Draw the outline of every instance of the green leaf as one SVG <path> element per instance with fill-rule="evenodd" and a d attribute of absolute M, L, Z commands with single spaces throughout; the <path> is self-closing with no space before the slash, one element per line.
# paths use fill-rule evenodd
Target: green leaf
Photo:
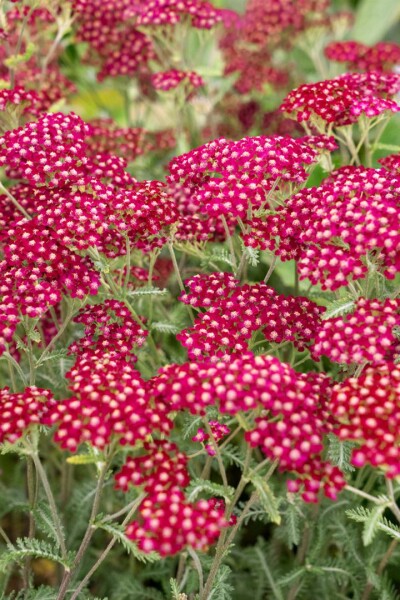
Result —
<path fill-rule="evenodd" d="M 95 522 L 95 526 L 106 531 L 116 539 L 123 546 L 127 553 L 133 555 L 138 561 L 146 563 L 147 562 L 154 562 L 160 560 L 159 554 L 155 552 L 146 553 L 140 550 L 135 543 L 125 536 L 125 527 L 119 523 L 101 522 Z"/>
<path fill-rule="evenodd" d="M 256 474 L 251 477 L 250 481 L 253 484 L 259 495 L 260 503 L 269 516 L 271 521 L 279 525 L 281 522 L 281 516 L 279 510 L 279 501 L 274 495 L 270 487 L 266 481 L 259 475 Z"/>
<path fill-rule="evenodd" d="M 70 566 L 70 556 L 67 560 L 60 556 L 56 547 L 45 541 L 36 539 L 24 538 L 18 538 L 15 544 L 7 546 L 7 550 L 2 553 L 0 557 L 0 571 L 5 572 L 11 563 L 15 562 L 19 563 L 28 557 L 42 558 L 53 561 L 68 567 Z"/>
<path fill-rule="evenodd" d="M 182 330 L 183 326 L 179 327 L 179 326 L 173 323 L 165 322 L 153 322 L 151 325 L 151 329 L 163 333 L 167 333 L 176 335 L 177 334 Z"/>
<path fill-rule="evenodd" d="M 329 444 L 328 453 L 328 457 L 331 463 L 336 466 L 340 469 L 345 472 L 350 472 L 356 470 L 350 463 L 353 448 L 355 447 L 355 443 L 348 441 L 341 441 L 338 437 L 331 433 L 328 436 Z"/>
<path fill-rule="evenodd" d="M 351 39 L 367 44 L 371 45 L 381 40 L 396 22 L 400 16 L 400 4 L 398 0 L 362 0 L 358 6 L 355 20 L 355 24 L 351 33 Z"/>
<path fill-rule="evenodd" d="M 252 266 L 255 267 L 259 264 L 260 260 L 260 251 L 255 249 L 251 247 L 244 246 L 243 241 L 242 243 L 243 247 L 243 251 L 246 257 L 247 262 Z"/>
<path fill-rule="evenodd" d="M 350 299 L 347 297 L 332 302 L 327 305 L 327 310 L 323 313 L 322 318 L 324 320 L 333 318 L 338 317 L 351 312 L 354 308 L 355 304 L 354 299 Z"/>
<path fill-rule="evenodd" d="M 378 530 L 380 520 L 382 515 L 386 508 L 386 505 L 377 505 L 372 509 L 368 518 L 365 522 L 362 536 L 363 542 L 365 546 L 369 545 L 373 540 Z"/>
<path fill-rule="evenodd" d="M 130 297 L 156 296 L 163 296 L 167 294 L 168 294 L 168 290 L 166 288 L 162 289 L 153 287 L 149 287 L 145 288 L 141 288 L 134 290 L 129 290 L 126 294 Z"/>
<path fill-rule="evenodd" d="M 235 489 L 230 486 L 225 486 L 213 482 L 208 480 L 198 479 L 194 479 L 187 488 L 188 498 L 190 502 L 195 501 L 197 497 L 201 494 L 205 492 L 213 496 L 218 496 L 222 497 L 229 503 L 232 499 L 235 493 Z"/>

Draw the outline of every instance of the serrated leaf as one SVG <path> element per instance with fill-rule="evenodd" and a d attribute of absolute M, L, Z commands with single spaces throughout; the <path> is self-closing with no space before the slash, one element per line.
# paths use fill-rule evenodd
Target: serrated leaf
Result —
<path fill-rule="evenodd" d="M 340 300 L 336 300 L 332 302 L 327 305 L 327 310 L 323 313 L 322 318 L 324 320 L 335 318 L 346 314 L 351 312 L 355 308 L 355 303 L 353 299 L 345 298 Z"/>
<path fill-rule="evenodd" d="M 153 287 L 155 288 L 141 288 L 134 290 L 129 290 L 126 294 L 130 297 L 156 296 L 162 296 L 168 294 L 168 290 L 166 288 L 162 289 Z"/>
<path fill-rule="evenodd" d="M 266 481 L 259 475 L 255 474 L 249 479 L 257 491 L 259 495 L 259 499 L 260 503 L 269 516 L 271 521 L 279 525 L 281 522 L 281 516 L 279 512 L 279 508 L 278 499 L 274 495 L 270 487 Z"/>
<path fill-rule="evenodd" d="M 252 266 L 255 267 L 259 264 L 260 260 L 260 251 L 251 247 L 247 246 L 243 246 L 243 250 L 246 257 L 247 262 Z"/>
<path fill-rule="evenodd" d="M 338 437 L 331 433 L 328 436 L 329 444 L 328 453 L 328 457 L 331 463 L 336 466 L 340 469 L 345 472 L 350 472 L 356 470 L 350 463 L 353 448 L 355 447 L 355 443 L 348 441 L 341 441 Z"/>
<path fill-rule="evenodd" d="M 6 551 L 3 551 L 0 557 L 0 571 L 5 572 L 9 565 L 15 562 L 19 563 L 28 557 L 42 558 L 53 561 L 68 567 L 70 566 L 70 556 L 67 560 L 60 556 L 56 548 L 47 542 L 42 540 L 26 538 L 18 538 L 14 545 L 8 545 Z"/>
<path fill-rule="evenodd" d="M 231 501 L 235 493 L 235 489 L 230 486 L 225 486 L 213 482 L 208 480 L 198 479 L 194 479 L 190 484 L 187 489 L 188 498 L 190 502 L 195 501 L 197 497 L 201 494 L 205 492 L 213 496 L 219 496 L 224 498 L 227 502 Z"/>
<path fill-rule="evenodd" d="M 386 508 L 386 505 L 377 505 L 372 509 L 368 518 L 365 522 L 364 525 L 362 537 L 364 545 L 366 546 L 370 544 L 373 540 L 378 530 L 379 522 L 383 513 Z"/>
<path fill-rule="evenodd" d="M 173 323 L 163 322 L 153 322 L 151 325 L 151 329 L 163 333 L 167 333 L 176 335 L 177 334 L 181 331 L 182 327 L 180 327 Z"/>

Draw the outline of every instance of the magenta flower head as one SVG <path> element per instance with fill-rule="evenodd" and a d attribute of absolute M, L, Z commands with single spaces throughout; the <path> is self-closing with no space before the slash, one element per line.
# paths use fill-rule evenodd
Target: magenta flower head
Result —
<path fill-rule="evenodd" d="M 308 278 L 315 284 L 320 283 L 323 289 L 334 290 L 348 284 L 349 279 L 359 279 L 366 275 L 369 263 L 373 263 L 385 277 L 392 279 L 400 268 L 400 234 L 398 224 L 399 190 L 399 177 L 383 169 L 370 169 L 362 167 L 345 167 L 336 171 L 317 188 L 304 189 L 293 196 L 281 207 L 264 219 L 253 219 L 253 230 L 245 238 L 245 243 L 253 247 L 273 250 L 284 260 L 297 259 L 301 278 Z"/>
<path fill-rule="evenodd" d="M 399 106 L 393 98 L 400 90 L 400 75 L 395 73 L 366 72 L 368 73 L 350 73 L 338 76 L 334 79 L 303 85 L 289 93 L 279 109 L 300 121 L 332 123 L 337 126 L 342 126 L 357 122 L 362 114 L 370 118 L 377 116 L 387 111 L 392 112 L 399 112 Z"/>
<path fill-rule="evenodd" d="M 229 141 L 223 138 L 217 139 L 178 157 L 173 159 L 169 165 L 170 174 L 168 180 L 170 184 L 179 183 L 191 189 L 193 202 L 198 204 L 200 213 L 212 216 L 229 215 L 245 218 L 249 205 L 254 209 L 261 207 L 265 202 L 265 196 L 277 180 L 299 184 L 307 179 L 306 167 L 317 161 L 319 151 L 333 150 L 336 146 L 332 139 L 322 137 L 294 139 L 280 136 L 270 137 L 261 136 L 257 137 L 246 137 L 238 141 Z"/>
<path fill-rule="evenodd" d="M 400 476 L 400 436 L 399 432 L 400 398 L 400 366 L 391 363 L 366 368 L 359 378 L 350 378 L 334 387 L 331 404 L 332 413 L 340 423 L 340 427 L 337 433 L 342 440 L 353 440 L 358 443 L 352 454 L 352 463 L 359 468 L 368 463 L 375 467 L 383 469 L 387 477 L 391 478 Z"/>
<path fill-rule="evenodd" d="M 73 113 L 67 115 L 59 113 L 45 114 L 36 121 L 27 124 L 23 127 L 6 132 L 0 139 L 0 165 L 17 172 L 20 178 L 27 180 L 31 185 L 44 185 L 55 186 L 78 183 L 82 177 L 82 168 L 87 162 L 85 138 L 89 132 L 89 126 L 79 117 Z"/>
<path fill-rule="evenodd" d="M 379 72 L 383 71 L 390 72 L 394 66 L 400 63 L 400 45 L 392 42 L 379 42 L 371 47 L 356 41 L 337 41 L 331 43 L 325 48 L 324 52 L 327 58 L 334 61 L 346 63 L 347 68 L 351 70 L 368 71 L 375 71 Z"/>
<path fill-rule="evenodd" d="M 47 414 L 54 406 L 56 402 L 53 398 L 51 391 L 32 386 L 26 388 L 23 392 L 17 393 L 10 393 L 8 388 L 0 390 L 0 444 L 5 443 L 14 443 L 26 433 L 31 425 L 40 424 L 45 423 Z"/>

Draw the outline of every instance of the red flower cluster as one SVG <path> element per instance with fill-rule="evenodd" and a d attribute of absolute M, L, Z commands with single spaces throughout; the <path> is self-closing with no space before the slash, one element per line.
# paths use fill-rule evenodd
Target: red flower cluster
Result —
<path fill-rule="evenodd" d="M 209 29 L 223 20 L 224 11 L 215 8 L 211 3 L 204 0 L 149 0 L 142 4 L 138 10 L 137 25 L 157 26 L 162 25 L 174 25 L 180 22 L 186 16 L 190 18 L 192 26 L 201 29 Z"/>
<path fill-rule="evenodd" d="M 389 363 L 381 366 L 366 368 L 359 378 L 350 378 L 334 387 L 331 403 L 332 413 L 341 424 L 337 434 L 343 440 L 355 440 L 360 444 L 352 453 L 352 462 L 356 467 L 361 467 L 368 463 L 375 467 L 381 467 L 388 478 L 400 476 L 400 370 L 399 365 Z"/>
<path fill-rule="evenodd" d="M 314 284 L 321 283 L 324 289 L 335 289 L 347 284 L 351 278 L 356 279 L 365 276 L 367 271 L 366 256 L 377 264 L 386 277 L 393 278 L 400 267 L 400 234 L 398 226 L 399 194 L 399 178 L 382 169 L 370 169 L 362 167 L 345 167 L 336 172 L 318 188 L 304 189 L 289 199 L 286 205 L 264 219 L 253 219 L 251 233 L 244 238 L 247 246 L 272 249 L 284 260 L 297 259 L 301 278 L 309 278 Z"/>
<path fill-rule="evenodd" d="M 399 111 L 399 106 L 393 98 L 400 90 L 400 75 L 392 73 L 368 72 L 366 73 L 351 73 L 338 76 L 334 79 L 303 85 L 289 93 L 280 107 L 281 111 L 293 116 L 299 121 L 316 121 L 320 118 L 327 123 L 332 123 L 338 126 L 348 125 L 357 121 L 362 113 L 371 118 L 388 111 L 395 112 Z"/>
<path fill-rule="evenodd" d="M 244 17 L 244 26 L 246 39 L 253 43 L 263 45 L 267 42 L 275 42 L 285 33 L 288 39 L 296 33 L 305 29 L 312 24 L 317 15 L 323 13 L 329 5 L 329 0 L 248 0 L 246 7 L 246 11 Z"/>
<path fill-rule="evenodd" d="M 256 331 L 261 330 L 266 340 L 274 342 L 291 341 L 301 350 L 313 339 L 320 322 L 320 314 L 325 310 L 306 298 L 279 295 L 274 289 L 262 283 L 241 286 L 238 280 L 228 273 L 214 273 L 210 275 L 197 275 L 184 283 L 190 290 L 190 294 L 182 293 L 180 300 L 192 306 L 201 306 L 207 308 L 207 312 L 198 315 L 192 328 L 180 332 L 177 337 L 188 350 L 190 359 L 195 360 L 202 356 L 209 356 L 214 361 L 220 359 L 229 361 L 229 354 L 241 354 L 248 351 L 248 341 Z"/>
<path fill-rule="evenodd" d="M 326 47 L 324 51 L 327 58 L 334 61 L 346 63 L 346 67 L 353 70 L 368 71 L 391 71 L 395 65 L 400 64 L 400 45 L 390 42 L 380 42 L 371 47 L 356 41 L 342 41 L 340 42 L 333 42 Z"/>
<path fill-rule="evenodd" d="M 183 82 L 190 92 L 193 90 L 204 85 L 204 81 L 200 75 L 193 71 L 182 71 L 175 69 L 167 71 L 154 73 L 151 77 L 151 81 L 154 88 L 161 91 L 168 91 L 177 87 Z"/>
<path fill-rule="evenodd" d="M 385 168 L 391 172 L 396 174 L 400 176 L 400 154 L 392 154 L 380 159 L 378 162 Z"/>
<path fill-rule="evenodd" d="M 100 279 L 98 273 L 94 271 L 89 260 L 71 251 L 59 243 L 51 231 L 37 226 L 33 220 L 9 231 L 9 237 L 4 248 L 4 259 L 0 264 L 0 294 L 2 298 L 0 309 L 2 319 L 0 345 L 5 341 L 10 341 L 19 321 L 18 311 L 30 317 L 38 317 L 45 313 L 48 308 L 57 304 L 61 299 L 61 293 L 66 290 L 71 297 L 83 299 L 87 294 L 96 294 L 100 285 Z"/>
<path fill-rule="evenodd" d="M 200 206 L 200 212 L 214 216 L 229 214 L 245 218 L 248 207 L 259 208 L 266 202 L 266 193 L 277 179 L 283 182 L 289 181 L 299 184 L 306 180 L 307 174 L 305 166 L 316 162 L 318 154 L 318 146 L 322 150 L 336 147 L 333 141 L 327 138 L 304 138 L 296 140 L 279 136 L 271 137 L 260 136 L 258 137 L 247 137 L 237 141 L 228 141 L 223 138 L 217 139 L 172 160 L 169 166 L 170 175 L 168 179 L 170 183 L 182 182 L 192 193 L 192 201 Z"/>
<path fill-rule="evenodd" d="M 134 18 L 138 7 L 137 3 L 130 0 L 106 0 L 100 4 L 95 0 L 71 0 L 78 27 L 77 34 L 78 39 L 89 43 L 90 51 L 87 60 L 101 67 L 97 76 L 100 81 L 109 76 L 113 77 L 121 75 L 125 76 L 148 71 L 148 61 L 154 57 L 154 53 L 150 39 L 137 29 Z"/>
<path fill-rule="evenodd" d="M 74 452 L 82 442 L 89 442 L 94 446 L 101 449 L 110 443 L 113 437 L 118 436 L 120 444 L 134 445 L 138 440 L 144 441 L 157 430 L 167 434 L 172 430 L 172 423 L 167 416 L 169 410 L 163 402 L 151 403 L 146 392 L 146 385 L 138 372 L 121 357 L 107 355 L 99 348 L 94 351 L 84 353 L 66 376 L 70 381 L 69 387 L 74 395 L 56 405 L 46 419 L 50 425 L 57 424 L 55 439 L 62 447 Z"/>
<path fill-rule="evenodd" d="M 234 415 L 240 412 L 259 408 L 264 412 L 256 421 L 256 429 L 246 433 L 246 440 L 253 446 L 261 446 L 265 454 L 273 460 L 279 460 L 280 470 L 293 472 L 298 475 L 298 483 L 304 484 L 304 500 L 316 501 L 318 488 L 322 487 L 327 495 L 333 498 L 345 483 L 339 470 L 322 460 L 323 436 L 334 428 L 327 407 L 330 391 L 330 380 L 326 376 L 314 373 L 298 374 L 289 366 L 270 356 L 256 356 L 247 354 L 228 362 L 217 362 L 191 363 L 164 367 L 151 383 L 154 395 L 164 399 L 174 411 L 187 409 L 194 414 L 204 414 L 207 406 L 214 405 L 217 399 L 220 412 Z"/>
<path fill-rule="evenodd" d="M 8 167 L 17 173 L 19 177 L 25 179 L 33 185 L 45 184 L 53 186 L 78 183 L 82 175 L 82 168 L 88 161 L 84 139 L 89 134 L 89 127 L 74 113 L 67 114 L 56 113 L 43 115 L 36 121 L 26 124 L 23 128 L 7 131 L 0 139 L 0 165 Z"/>
<path fill-rule="evenodd" d="M 33 387 L 28 387 L 21 393 L 10 393 L 9 388 L 0 389 L 0 444 L 7 443 L 14 443 L 25 434 L 30 425 L 38 424 L 42 422 L 46 415 L 55 403 L 51 391 Z"/>
<path fill-rule="evenodd" d="M 163 556 L 176 554 L 188 544 L 198 550 L 205 550 L 219 535 L 222 528 L 227 526 L 223 508 L 218 506 L 215 500 L 201 500 L 193 504 L 188 502 L 182 489 L 188 485 L 190 480 L 187 468 L 187 458 L 174 444 L 163 441 L 144 444 L 145 455 L 133 458 L 128 458 L 121 470 L 116 476 L 117 486 L 127 490 L 129 484 L 142 487 L 148 495 L 139 508 L 139 520 L 128 525 L 126 532 L 128 537 L 138 542 L 139 548 L 146 552 L 157 551 Z"/>
<path fill-rule="evenodd" d="M 109 299 L 100 304 L 85 307 L 73 321 L 85 325 L 84 337 L 69 346 L 69 353 L 76 353 L 86 356 L 91 353 L 103 353 L 110 357 L 127 358 L 134 362 L 137 358 L 131 354 L 133 348 L 142 346 L 148 333 L 142 329 L 134 319 L 125 304 L 119 301 Z"/>
<path fill-rule="evenodd" d="M 400 300 L 394 300 L 388 299 L 382 302 L 360 298 L 357 302 L 354 312 L 349 315 L 325 320 L 316 335 L 312 353 L 318 359 L 322 354 L 339 363 L 361 363 L 365 361 L 376 363 L 387 361 L 394 362 L 400 351 L 400 344 L 393 331 L 395 326 L 400 326 Z"/>

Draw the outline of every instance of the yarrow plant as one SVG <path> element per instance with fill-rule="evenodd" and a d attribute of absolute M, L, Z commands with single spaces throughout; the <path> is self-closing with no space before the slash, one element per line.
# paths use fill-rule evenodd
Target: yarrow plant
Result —
<path fill-rule="evenodd" d="M 397 143 L 400 81 L 398 44 L 359 34 L 365 10 L 340 12 L 327 0 L 248 0 L 238 13 L 234 2 L 199 0 L 42 0 L 0 1 L 0 339 L 0 592 L 2 600 L 284 600 L 351 598 L 361 600 L 395 600 L 399 593 L 400 487 L 400 276 L 400 147 Z"/>

